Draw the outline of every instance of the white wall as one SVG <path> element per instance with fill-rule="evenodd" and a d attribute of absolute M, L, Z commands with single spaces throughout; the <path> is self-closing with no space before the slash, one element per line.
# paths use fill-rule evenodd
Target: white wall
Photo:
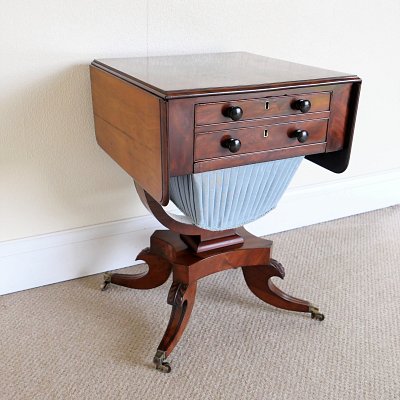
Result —
<path fill-rule="evenodd" d="M 363 84 L 352 160 L 349 170 L 341 175 L 333 174 L 305 162 L 291 185 L 297 187 L 400 168 L 397 118 L 400 108 L 400 2 L 396 0 L 381 2 L 333 0 L 291 1 L 274 0 L 254 1 L 210 1 L 113 0 L 81 1 L 50 0 L 32 1 L 14 0 L 1 3 L 0 19 L 0 241 L 59 231 L 147 214 L 136 195 L 130 178 L 96 146 L 93 127 L 88 70 L 88 64 L 95 58 L 243 50 L 260 54 L 357 74 L 363 78 Z"/>

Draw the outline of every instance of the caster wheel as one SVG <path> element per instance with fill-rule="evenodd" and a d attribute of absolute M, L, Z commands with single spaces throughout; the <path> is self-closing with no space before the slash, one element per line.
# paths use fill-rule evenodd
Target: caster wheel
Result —
<path fill-rule="evenodd" d="M 309 311 L 311 314 L 311 318 L 314 319 L 318 321 L 323 321 L 325 318 L 323 314 L 319 312 L 319 310 L 318 308 L 314 306 L 310 306 Z"/>
<path fill-rule="evenodd" d="M 106 272 L 103 276 L 104 281 L 103 282 L 100 286 L 101 291 L 103 291 L 107 290 L 111 283 L 111 274 L 107 273 Z"/>
<path fill-rule="evenodd" d="M 170 373 L 171 371 L 171 367 L 169 363 L 170 362 L 165 361 L 166 359 L 166 355 L 165 351 L 161 350 L 157 350 L 156 354 L 154 357 L 153 361 L 155 365 L 157 370 L 164 373 Z"/>
<path fill-rule="evenodd" d="M 311 318 L 316 320 L 319 321 L 323 321 L 325 318 L 324 314 L 320 313 L 316 312 L 318 313 L 311 313 Z"/>
<path fill-rule="evenodd" d="M 168 362 L 164 362 L 161 364 L 156 366 L 156 369 L 160 371 L 161 372 L 166 373 L 170 373 L 172 369 L 171 368 L 170 364 Z"/>

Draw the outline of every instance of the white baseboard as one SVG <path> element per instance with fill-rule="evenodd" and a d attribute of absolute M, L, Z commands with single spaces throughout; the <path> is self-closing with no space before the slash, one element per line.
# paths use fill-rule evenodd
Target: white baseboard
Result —
<path fill-rule="evenodd" d="M 400 168 L 388 171 L 344 179 L 338 181 L 289 189 L 283 196 L 276 209 L 272 211 L 263 218 L 254 222 L 246 227 L 254 234 L 260 236 L 297 228 L 358 214 L 400 204 Z"/>
<path fill-rule="evenodd" d="M 135 264 L 134 260 L 138 252 L 149 244 L 149 237 L 154 230 L 162 228 L 152 215 L 86 227 L 0 243 L 0 295 L 85 276 Z M 340 180 L 340 181 L 289 189 L 282 198 L 277 209 L 246 227 L 253 233 L 260 236 L 318 223 L 390 206 L 400 203 L 400 169 L 380 173 Z"/>

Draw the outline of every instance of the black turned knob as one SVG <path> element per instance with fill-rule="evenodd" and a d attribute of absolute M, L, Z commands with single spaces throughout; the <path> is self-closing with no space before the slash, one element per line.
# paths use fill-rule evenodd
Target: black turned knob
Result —
<path fill-rule="evenodd" d="M 241 147 L 241 143 L 239 139 L 230 138 L 228 139 L 224 139 L 226 140 L 222 141 L 221 145 L 226 148 L 229 149 L 230 152 L 235 153 L 239 151 Z"/>
<path fill-rule="evenodd" d="M 236 106 L 231 106 L 233 107 L 229 107 L 224 110 L 223 111 L 223 115 L 230 118 L 235 121 L 236 121 L 240 120 L 243 115 L 243 111 L 240 107 Z"/>
<path fill-rule="evenodd" d="M 301 99 L 294 102 L 293 107 L 294 109 L 299 110 L 303 113 L 310 111 L 311 107 L 311 103 L 309 100 L 303 99 Z"/>
<path fill-rule="evenodd" d="M 309 136 L 309 134 L 306 130 L 302 130 L 298 129 L 299 130 L 296 130 L 289 136 L 293 138 L 297 138 L 297 140 L 301 143 L 305 143 Z"/>

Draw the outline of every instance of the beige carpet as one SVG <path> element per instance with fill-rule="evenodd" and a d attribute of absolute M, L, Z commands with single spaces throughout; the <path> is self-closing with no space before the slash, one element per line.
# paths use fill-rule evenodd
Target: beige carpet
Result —
<path fill-rule="evenodd" d="M 274 256 L 286 266 L 287 276 L 281 287 L 290 293 L 310 300 L 319 305 L 327 318 L 322 323 L 311 320 L 309 316 L 275 309 L 257 299 L 246 287 L 240 270 L 228 271 L 206 278 L 200 282 L 196 305 L 187 331 L 171 356 L 173 370 L 171 374 L 163 374 L 154 370 L 151 361 L 168 320 L 170 308 L 166 303 L 169 282 L 158 289 L 147 291 L 136 291 L 114 286 L 107 292 L 99 291 L 100 275 L 0 297 L 0 337 L 1 341 L 0 392 L 1 399 L 217 399 L 297 400 L 330 399 L 400 399 L 400 205 L 378 211 L 274 235 Z"/>

